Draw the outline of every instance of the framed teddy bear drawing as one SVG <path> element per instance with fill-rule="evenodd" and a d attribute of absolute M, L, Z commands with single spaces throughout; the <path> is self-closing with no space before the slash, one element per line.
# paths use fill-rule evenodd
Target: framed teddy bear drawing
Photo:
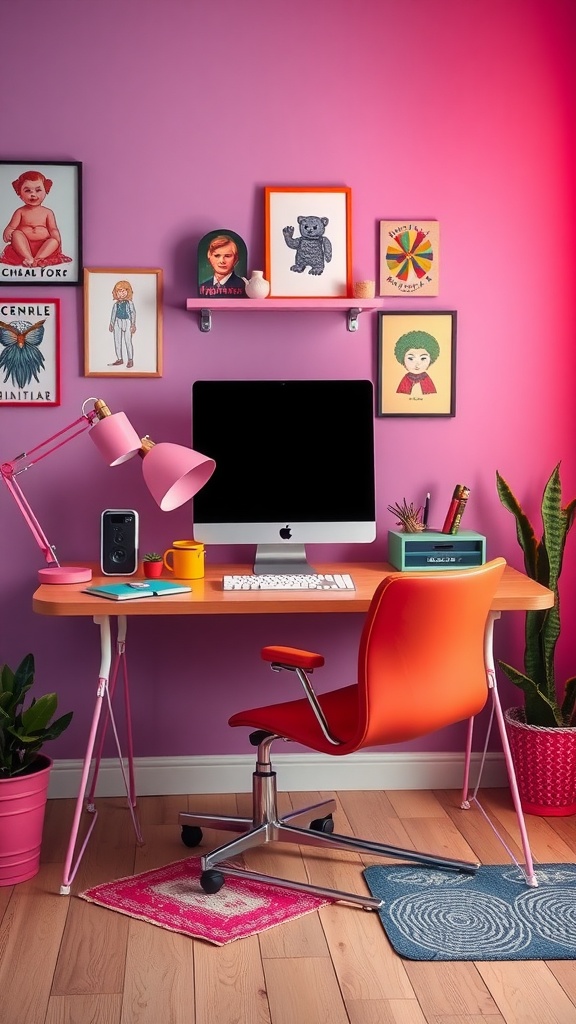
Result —
<path fill-rule="evenodd" d="M 321 297 L 325 298 L 348 297 L 351 293 L 352 262 L 351 243 L 351 189 L 346 187 L 265 187 L 265 276 L 270 282 L 270 297 L 306 298 Z"/>

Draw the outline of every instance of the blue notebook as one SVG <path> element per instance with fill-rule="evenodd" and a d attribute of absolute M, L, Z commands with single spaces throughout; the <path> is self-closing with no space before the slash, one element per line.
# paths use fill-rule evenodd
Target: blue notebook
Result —
<path fill-rule="evenodd" d="M 99 596 L 118 601 L 177 594 L 191 592 L 192 587 L 172 581 L 155 580 L 143 581 L 139 580 L 131 583 L 115 583 L 90 586 L 83 589 L 84 593 Z"/>

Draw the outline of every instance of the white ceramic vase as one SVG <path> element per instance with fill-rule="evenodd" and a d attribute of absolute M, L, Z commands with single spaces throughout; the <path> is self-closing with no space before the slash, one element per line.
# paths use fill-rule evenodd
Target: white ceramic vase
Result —
<path fill-rule="evenodd" d="M 270 287 L 270 283 L 265 279 L 261 270 L 254 270 L 251 275 L 250 279 L 245 279 L 245 285 L 246 295 L 252 299 L 261 299 L 265 298 L 269 295 Z"/>

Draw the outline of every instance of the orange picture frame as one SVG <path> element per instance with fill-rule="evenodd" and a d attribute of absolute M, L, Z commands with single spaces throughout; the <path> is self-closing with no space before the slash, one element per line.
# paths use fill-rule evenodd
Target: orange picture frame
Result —
<path fill-rule="evenodd" d="M 84 377 L 162 377 L 162 317 L 163 271 L 159 268 L 84 268 Z"/>
<path fill-rule="evenodd" d="M 278 187 L 266 186 L 265 191 L 265 275 L 270 284 L 270 296 L 280 298 L 343 298 L 351 295 L 352 281 L 352 196 L 350 187 Z"/>

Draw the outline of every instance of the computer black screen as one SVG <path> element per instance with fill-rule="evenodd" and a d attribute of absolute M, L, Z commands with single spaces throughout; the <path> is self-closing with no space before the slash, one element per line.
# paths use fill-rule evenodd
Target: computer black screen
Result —
<path fill-rule="evenodd" d="M 193 384 L 192 397 L 193 447 L 216 460 L 216 471 L 193 500 L 194 537 L 207 543 L 273 545 L 283 548 L 310 543 L 370 542 L 375 536 L 374 409 L 372 381 L 364 380 L 309 380 L 235 381 L 198 381 Z"/>

